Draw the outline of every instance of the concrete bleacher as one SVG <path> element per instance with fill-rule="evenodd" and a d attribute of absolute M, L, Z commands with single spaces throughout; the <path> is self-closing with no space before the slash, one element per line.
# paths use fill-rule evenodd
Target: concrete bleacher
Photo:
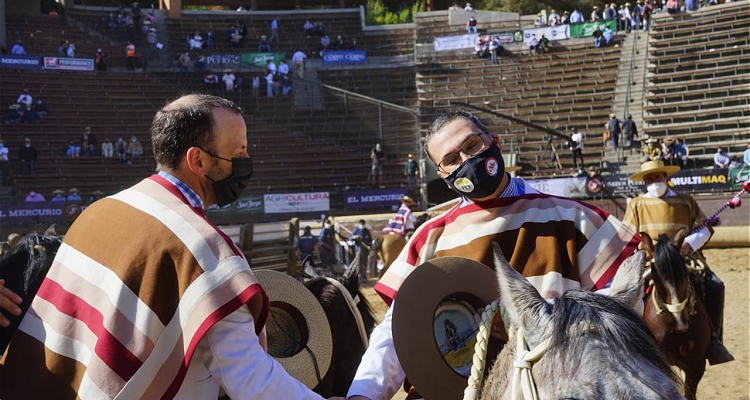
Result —
<path fill-rule="evenodd" d="M 659 15 L 655 17 L 649 42 L 648 91 L 645 108 L 645 133 L 657 137 L 683 137 L 690 148 L 690 157 L 697 161 L 697 166 L 710 165 L 717 146 L 723 146 L 731 154 L 739 154 L 745 149 L 750 133 L 750 14 L 750 5 L 746 1 L 702 8 L 695 12 L 678 14 L 673 16 Z"/>

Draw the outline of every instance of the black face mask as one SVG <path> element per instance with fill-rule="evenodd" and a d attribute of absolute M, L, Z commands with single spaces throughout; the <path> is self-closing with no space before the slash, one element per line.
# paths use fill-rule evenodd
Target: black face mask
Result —
<path fill-rule="evenodd" d="M 206 178 L 213 182 L 213 188 L 217 198 L 217 206 L 222 207 L 235 201 L 246 187 L 253 173 L 253 164 L 251 158 L 236 158 L 228 159 L 217 156 L 203 150 L 210 155 L 221 160 L 231 161 L 232 165 L 232 174 L 228 177 L 224 179 L 216 181 L 206 175 Z"/>
<path fill-rule="evenodd" d="M 480 199 L 492 195 L 498 188 L 502 180 L 505 173 L 504 166 L 504 161 L 497 145 L 493 143 L 485 150 L 481 153 L 467 160 L 444 179 L 456 193 L 471 199 Z"/>

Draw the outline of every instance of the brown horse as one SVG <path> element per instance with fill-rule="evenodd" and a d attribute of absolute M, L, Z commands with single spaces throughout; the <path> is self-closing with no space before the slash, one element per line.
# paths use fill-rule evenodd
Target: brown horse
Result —
<path fill-rule="evenodd" d="M 360 269 L 364 268 L 364 253 L 360 252 L 341 278 L 336 281 L 340 283 L 332 282 L 333 278 L 321 277 L 310 256 L 303 260 L 301 274 L 305 285 L 319 301 L 328 319 L 331 328 L 333 348 L 332 361 L 326 374 L 313 390 L 325 398 L 336 396 L 346 396 L 362 357 L 367 347 L 367 343 L 375 324 L 375 319 L 365 297 L 359 289 L 359 279 Z M 343 287 L 348 293 L 344 293 L 339 289 Z M 353 300 L 353 307 L 349 307 L 352 303 L 349 299 Z M 352 309 L 356 310 L 355 314 Z"/>
<path fill-rule="evenodd" d="M 649 236 L 641 232 L 644 248 L 655 257 L 652 263 L 650 275 L 653 282 L 650 294 L 645 298 L 644 320 L 656 338 L 671 364 L 681 369 L 685 374 L 684 392 L 688 399 L 695 399 L 698 384 L 704 373 L 707 356 L 711 343 L 711 334 L 709 316 L 702 299 L 702 285 L 691 278 L 685 265 L 684 258 L 679 251 L 685 236 L 685 230 L 680 230 L 671 242 L 666 234 L 660 234 L 655 245 Z"/>
<path fill-rule="evenodd" d="M 382 276 L 396 259 L 406 245 L 407 241 L 411 236 L 412 231 L 405 236 L 390 234 L 383 235 L 373 241 L 370 251 L 370 255 L 368 261 L 368 270 L 372 276 Z M 418 228 L 430 218 L 430 214 L 424 213 L 418 217 L 414 229 Z M 379 260 L 383 266 L 378 275 L 377 264 Z"/>

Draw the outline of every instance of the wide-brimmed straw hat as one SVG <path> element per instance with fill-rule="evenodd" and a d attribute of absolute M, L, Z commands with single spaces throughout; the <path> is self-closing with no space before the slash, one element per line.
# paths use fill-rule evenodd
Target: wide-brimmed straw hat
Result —
<path fill-rule="evenodd" d="M 402 196 L 400 200 L 400 201 L 409 205 L 414 205 L 417 203 L 409 196 Z"/>
<path fill-rule="evenodd" d="M 275 271 L 262 270 L 253 272 L 270 299 L 270 311 L 266 326 L 268 353 L 278 361 L 288 373 L 311 389 L 315 387 L 328 371 L 332 358 L 332 348 L 331 329 L 324 311 L 319 302 L 307 288 L 289 275 Z M 319 376 L 316 375 L 316 362 Z"/>
<path fill-rule="evenodd" d="M 485 306 L 500 297 L 495 273 L 490 267 L 475 261 L 460 257 L 440 257 L 421 264 L 408 276 L 399 289 L 397 299 L 393 305 L 392 328 L 395 351 L 408 379 L 427 400 L 453 400 L 462 398 L 472 363 L 474 351 L 476 324 L 474 317 L 477 309 Z M 445 360 L 451 360 L 451 365 Z"/>
<path fill-rule="evenodd" d="M 637 173 L 630 176 L 628 180 L 635 181 L 643 181 L 645 176 L 649 174 L 655 173 L 662 172 L 666 173 L 667 177 L 671 176 L 680 170 L 680 166 L 671 166 L 673 165 L 665 166 L 663 161 L 655 160 L 657 161 L 649 161 L 641 164 L 641 171 Z"/>
<path fill-rule="evenodd" d="M 65 191 L 61 189 L 57 189 L 52 192 L 54 194 L 64 194 L 65 192 Z"/>

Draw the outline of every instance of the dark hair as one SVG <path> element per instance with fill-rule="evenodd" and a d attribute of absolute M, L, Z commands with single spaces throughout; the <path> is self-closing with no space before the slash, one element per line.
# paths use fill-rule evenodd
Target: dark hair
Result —
<path fill-rule="evenodd" d="M 446 125 L 454 121 L 461 119 L 467 120 L 473 124 L 483 132 L 488 132 L 486 127 L 477 116 L 467 111 L 461 110 L 455 110 L 453 111 L 444 113 L 434 120 L 427 130 L 425 137 L 425 145 L 424 147 L 426 156 L 431 160 L 433 160 L 429 152 L 428 147 L 429 142 L 432 136 Z"/>
<path fill-rule="evenodd" d="M 199 147 L 208 151 L 214 152 L 215 133 L 214 129 L 215 125 L 212 112 L 216 108 L 224 108 L 232 111 L 237 114 L 241 114 L 242 110 L 232 101 L 211 95 L 199 94 L 190 94 L 171 102 L 158 111 L 152 122 L 151 129 L 151 138 L 155 159 L 159 167 L 175 169 L 190 147 Z"/>
<path fill-rule="evenodd" d="M 358 222 L 362 224 L 366 224 L 366 221 L 364 219 L 360 219 Z"/>

